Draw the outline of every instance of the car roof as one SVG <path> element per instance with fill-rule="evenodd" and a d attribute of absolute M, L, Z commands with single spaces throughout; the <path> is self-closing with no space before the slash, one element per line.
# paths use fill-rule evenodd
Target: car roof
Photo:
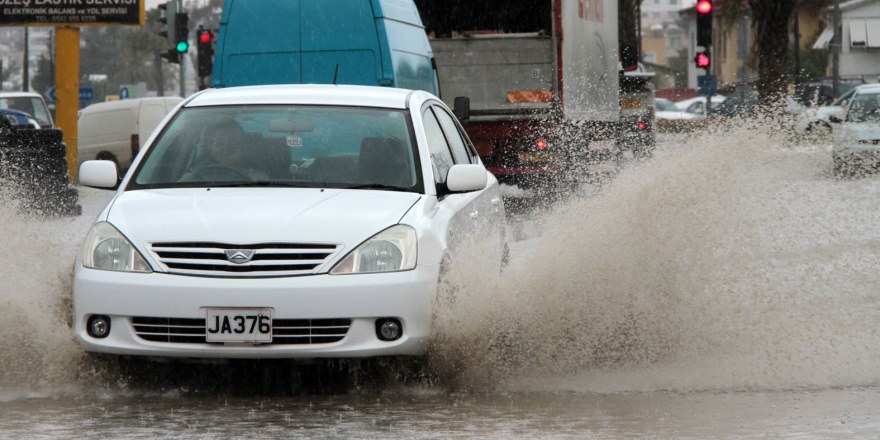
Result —
<path fill-rule="evenodd" d="M 873 93 L 880 92 L 880 84 L 876 83 L 872 83 L 870 84 L 864 84 L 860 85 L 855 88 L 856 93 L 861 93 L 866 92 Z"/>
<path fill-rule="evenodd" d="M 0 92 L 0 98 L 13 97 L 38 97 L 42 98 L 41 94 L 34 92 L 26 92 L 20 91 L 18 92 Z"/>
<path fill-rule="evenodd" d="M 191 100 L 187 102 L 186 107 L 253 104 L 293 104 L 359 106 L 404 109 L 412 90 L 385 87 L 367 86 L 333 85 L 268 85 L 264 86 L 245 86 L 214 89 L 208 89 L 193 96 Z"/>
<path fill-rule="evenodd" d="M 87 106 L 78 111 L 80 114 L 113 109 L 130 108 L 139 106 L 141 102 L 160 101 L 166 101 L 175 104 L 183 100 L 183 98 L 172 96 L 168 97 L 154 97 L 136 98 L 112 101 L 94 103 Z"/>

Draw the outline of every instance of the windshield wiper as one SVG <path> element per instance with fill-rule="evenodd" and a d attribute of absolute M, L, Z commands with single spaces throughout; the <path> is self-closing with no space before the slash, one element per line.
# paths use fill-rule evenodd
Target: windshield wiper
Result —
<path fill-rule="evenodd" d="M 382 184 L 375 183 L 373 184 L 368 184 L 349 186 L 343 187 L 343 189 L 375 189 L 395 191 L 408 192 L 413 192 L 413 188 L 407 188 Z"/>
<path fill-rule="evenodd" d="M 215 188 L 244 187 L 276 187 L 297 188 L 314 187 L 312 186 L 301 183 L 291 182 L 265 181 L 253 181 L 249 182 L 241 182 L 221 184 L 210 185 L 210 187 Z"/>

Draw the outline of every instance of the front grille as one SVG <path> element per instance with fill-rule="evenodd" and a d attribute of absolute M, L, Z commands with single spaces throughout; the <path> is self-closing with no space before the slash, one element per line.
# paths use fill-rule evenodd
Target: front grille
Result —
<path fill-rule="evenodd" d="M 858 142 L 865 144 L 867 144 L 880 145 L 880 139 L 876 139 L 874 140 L 861 140 Z"/>
<path fill-rule="evenodd" d="M 157 260 L 171 273 L 190 275 L 244 277 L 288 276 L 313 274 L 329 258 L 337 252 L 338 246 L 330 244 L 266 243 L 241 245 L 237 244 L 206 242 L 167 242 L 165 243 L 151 243 L 150 249 Z M 250 261 L 243 263 L 233 263 L 227 256 L 227 250 L 254 251 Z"/>
<path fill-rule="evenodd" d="M 351 325 L 351 319 L 273 319 L 273 338 L 271 344 L 276 345 L 305 345 L 334 343 L 342 340 L 346 335 Z M 177 343 L 206 343 L 205 319 L 141 317 L 133 317 L 132 321 L 135 332 L 139 338 L 154 342 Z"/>

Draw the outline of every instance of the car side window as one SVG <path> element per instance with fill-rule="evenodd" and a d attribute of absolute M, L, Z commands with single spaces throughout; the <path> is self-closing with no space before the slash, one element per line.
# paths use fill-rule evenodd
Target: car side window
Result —
<path fill-rule="evenodd" d="M 445 183 L 448 172 L 452 165 L 455 163 L 447 141 L 440 124 L 430 108 L 423 109 L 423 122 L 427 139 L 435 176 L 435 183 L 441 184 Z"/>
<path fill-rule="evenodd" d="M 464 138 L 456 125 L 452 116 L 439 106 L 433 106 L 432 108 L 445 134 L 452 151 L 455 163 L 462 164 L 467 164 L 474 163 L 474 159 Z"/>

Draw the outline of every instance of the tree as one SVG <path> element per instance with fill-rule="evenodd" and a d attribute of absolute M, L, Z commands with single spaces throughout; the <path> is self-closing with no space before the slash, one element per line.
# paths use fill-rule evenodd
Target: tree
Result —
<path fill-rule="evenodd" d="M 828 0 L 730 0 L 717 3 L 722 7 L 724 17 L 723 24 L 728 27 L 748 14 L 752 19 L 752 24 L 755 36 L 755 43 L 752 47 L 752 58 L 757 62 L 758 76 L 757 88 L 762 104 L 769 105 L 776 102 L 785 95 L 791 80 L 787 63 L 783 60 L 789 60 L 790 40 L 790 25 L 794 16 L 795 7 L 809 7 L 818 9 L 822 5 L 827 4 Z"/>
<path fill-rule="evenodd" d="M 619 41 L 626 41 L 636 43 L 640 40 L 640 30 L 638 27 L 640 8 L 642 0 L 618 0 L 618 13 Z"/>
<path fill-rule="evenodd" d="M 34 90 L 40 93 L 43 93 L 55 84 L 54 67 L 51 59 L 42 54 L 40 58 L 37 62 L 37 65 L 35 73 L 31 79 L 31 84 Z"/>

